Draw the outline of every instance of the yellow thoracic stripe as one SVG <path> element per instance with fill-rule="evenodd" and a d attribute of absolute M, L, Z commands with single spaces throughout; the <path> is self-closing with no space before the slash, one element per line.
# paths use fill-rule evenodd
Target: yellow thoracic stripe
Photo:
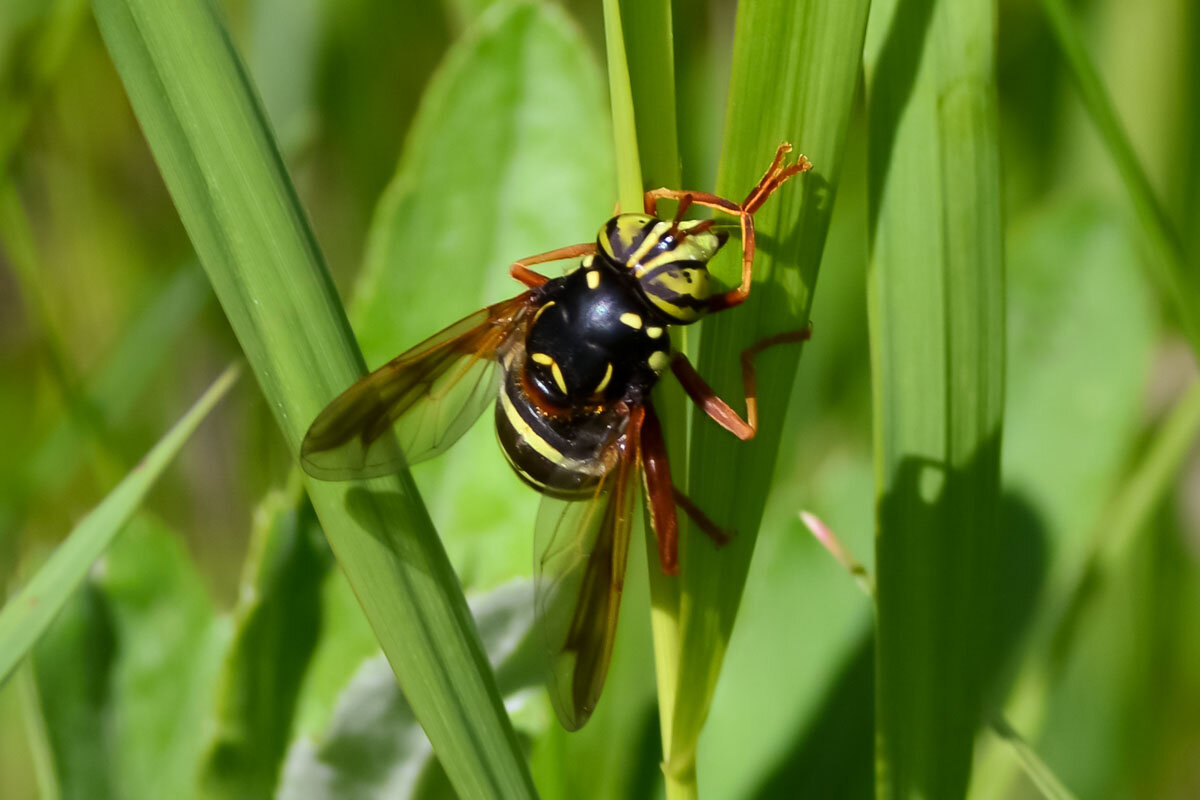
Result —
<path fill-rule="evenodd" d="M 634 267 L 640 275 L 641 268 L 638 266 L 641 260 L 661 239 L 663 234 L 670 228 L 670 223 L 660 221 L 651 228 L 651 229 L 646 235 L 642 242 L 634 253 L 629 256 L 626 262 L 627 266 Z"/>
<path fill-rule="evenodd" d="M 499 393 L 502 406 L 507 419 L 519 436 L 521 440 L 525 442 L 537 453 L 555 464 L 563 464 L 566 460 L 563 454 L 535 433 L 530 425 L 520 414 L 513 404 L 506 390 Z"/>
<path fill-rule="evenodd" d="M 560 390 L 565 395 L 570 394 L 562 372 L 556 361 L 551 360 L 550 366 L 551 368 L 553 379 Z"/>

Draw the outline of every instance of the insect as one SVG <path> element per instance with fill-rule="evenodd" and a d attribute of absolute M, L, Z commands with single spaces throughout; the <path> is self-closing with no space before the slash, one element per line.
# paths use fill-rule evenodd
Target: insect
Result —
<path fill-rule="evenodd" d="M 639 476 L 643 482 L 663 572 L 677 575 L 678 505 L 719 545 L 727 535 L 672 483 L 661 426 L 650 399 L 651 388 L 670 369 L 699 409 L 742 440 L 753 437 L 757 427 L 754 357 L 765 347 L 807 339 L 808 330 L 786 332 L 756 344 L 741 354 L 747 414 L 744 418 L 712 391 L 683 354 L 671 351 L 668 327 L 693 323 L 706 314 L 735 307 L 749 296 L 755 248 L 753 214 L 787 179 L 812 167 L 803 155 L 788 164 L 789 144 L 783 143 L 760 181 L 740 204 L 706 193 L 659 189 L 645 193 L 645 213 L 618 213 L 602 226 L 594 242 L 565 247 L 514 262 L 509 273 L 528 288 L 521 295 L 474 312 L 354 383 L 316 417 L 301 446 L 304 471 L 321 480 L 359 479 L 390 473 L 446 451 L 491 404 L 501 450 L 519 478 L 543 494 L 535 532 L 535 604 L 550 656 L 550 695 L 562 725 L 572 731 L 586 723 L 601 694 L 614 642 Z M 690 206 L 703 206 L 738 218 L 742 244 L 741 284 L 730 291 L 715 291 L 706 266 L 729 236 L 711 220 L 683 219 Z M 582 257 L 577 269 L 551 280 L 530 269 L 535 264 Z M 659 200 L 679 201 L 673 220 L 655 214 Z"/>

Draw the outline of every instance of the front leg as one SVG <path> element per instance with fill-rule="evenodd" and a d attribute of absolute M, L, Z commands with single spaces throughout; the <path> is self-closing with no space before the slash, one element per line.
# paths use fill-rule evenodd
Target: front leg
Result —
<path fill-rule="evenodd" d="M 698 373 L 684 354 L 677 353 L 671 361 L 671 369 L 688 395 L 709 417 L 743 441 L 753 438 L 757 432 L 758 420 L 756 374 L 754 360 L 761 351 L 776 345 L 805 341 L 811 337 L 811 327 L 801 330 L 788 332 L 764 339 L 744 350 L 741 355 L 742 373 L 747 413 L 744 419 L 725 401 L 719 397 Z"/>
<path fill-rule="evenodd" d="M 661 199 L 675 199 L 684 204 L 694 204 L 718 210 L 738 217 L 742 236 L 742 269 L 741 282 L 738 288 L 710 298 L 709 311 L 719 311 L 738 305 L 748 297 L 752 281 L 752 271 L 756 245 L 753 216 L 763 203 L 791 177 L 811 169 L 812 164 L 801 154 L 793 164 L 785 164 L 785 156 L 792 151 L 792 146 L 785 142 L 780 145 L 770 166 L 756 185 L 741 204 L 709 193 L 690 192 L 660 188 L 645 193 L 644 202 L 646 213 L 656 217 L 657 201 Z"/>
<path fill-rule="evenodd" d="M 521 259 L 513 263 L 509 268 L 510 276 L 521 282 L 530 288 L 537 288 L 548 282 L 549 278 L 531 270 L 527 267 L 537 264 L 567 259 L 579 256 L 594 255 L 597 251 L 595 242 L 591 242 L 559 248 L 540 254 Z"/>

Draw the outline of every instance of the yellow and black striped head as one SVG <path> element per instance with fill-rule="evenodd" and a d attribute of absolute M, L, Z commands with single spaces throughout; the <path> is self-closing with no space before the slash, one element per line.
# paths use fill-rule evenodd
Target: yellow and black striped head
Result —
<path fill-rule="evenodd" d="M 622 214 L 610 219 L 600 231 L 597 242 L 601 253 L 618 266 L 631 270 L 651 310 L 660 313 L 667 324 L 688 324 L 696 321 L 707 311 L 712 293 L 707 263 L 727 240 L 727 233 L 710 231 L 711 220 L 664 221 L 646 214 Z"/>

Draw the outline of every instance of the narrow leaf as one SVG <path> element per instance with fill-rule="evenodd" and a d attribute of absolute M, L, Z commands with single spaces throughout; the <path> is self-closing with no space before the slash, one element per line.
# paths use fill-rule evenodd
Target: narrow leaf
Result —
<path fill-rule="evenodd" d="M 833 4 L 814 0 L 765 0 L 739 4 L 723 153 L 716 192 L 740 202 L 762 174 L 780 142 L 789 141 L 814 163 L 813 171 L 793 179 L 757 213 L 758 246 L 752 294 L 743 306 L 710 318 L 704 324 L 697 369 L 734 408 L 744 409 L 739 355 L 744 348 L 765 337 L 805 327 L 841 169 L 845 140 L 857 81 L 868 6 L 866 0 Z M 666 767 L 670 779 L 695 770 L 695 749 L 715 688 L 741 597 L 771 478 L 799 355 L 797 346 L 769 350 L 758 361 L 759 430 L 755 440 L 744 444 L 700 414 L 695 414 L 690 450 L 689 491 L 716 523 L 734 531 L 733 541 L 719 550 L 694 530 L 681 541 L 680 602 L 681 650 L 671 746 Z M 728 285 L 736 284 L 739 264 L 733 247 L 725 248 L 713 270 Z"/>
<path fill-rule="evenodd" d="M 1062 0 L 1042 0 L 1042 6 L 1073 81 L 1080 92 L 1084 107 L 1090 116 L 1114 161 L 1128 194 L 1148 248 L 1150 274 L 1179 321 L 1194 351 L 1200 357 L 1200 287 L 1195 270 L 1189 268 L 1179 235 L 1158 198 L 1137 156 L 1096 69 L 1089 56 L 1081 30 L 1066 2 Z"/>
<path fill-rule="evenodd" d="M 236 380 L 238 371 L 235 366 L 224 372 L 185 415 L 108 496 L 80 522 L 31 579 L 0 611 L 0 685 L 4 682 L 51 622 L 94 563 L 111 543 L 140 505 L 149 490 L 198 426 Z"/>

